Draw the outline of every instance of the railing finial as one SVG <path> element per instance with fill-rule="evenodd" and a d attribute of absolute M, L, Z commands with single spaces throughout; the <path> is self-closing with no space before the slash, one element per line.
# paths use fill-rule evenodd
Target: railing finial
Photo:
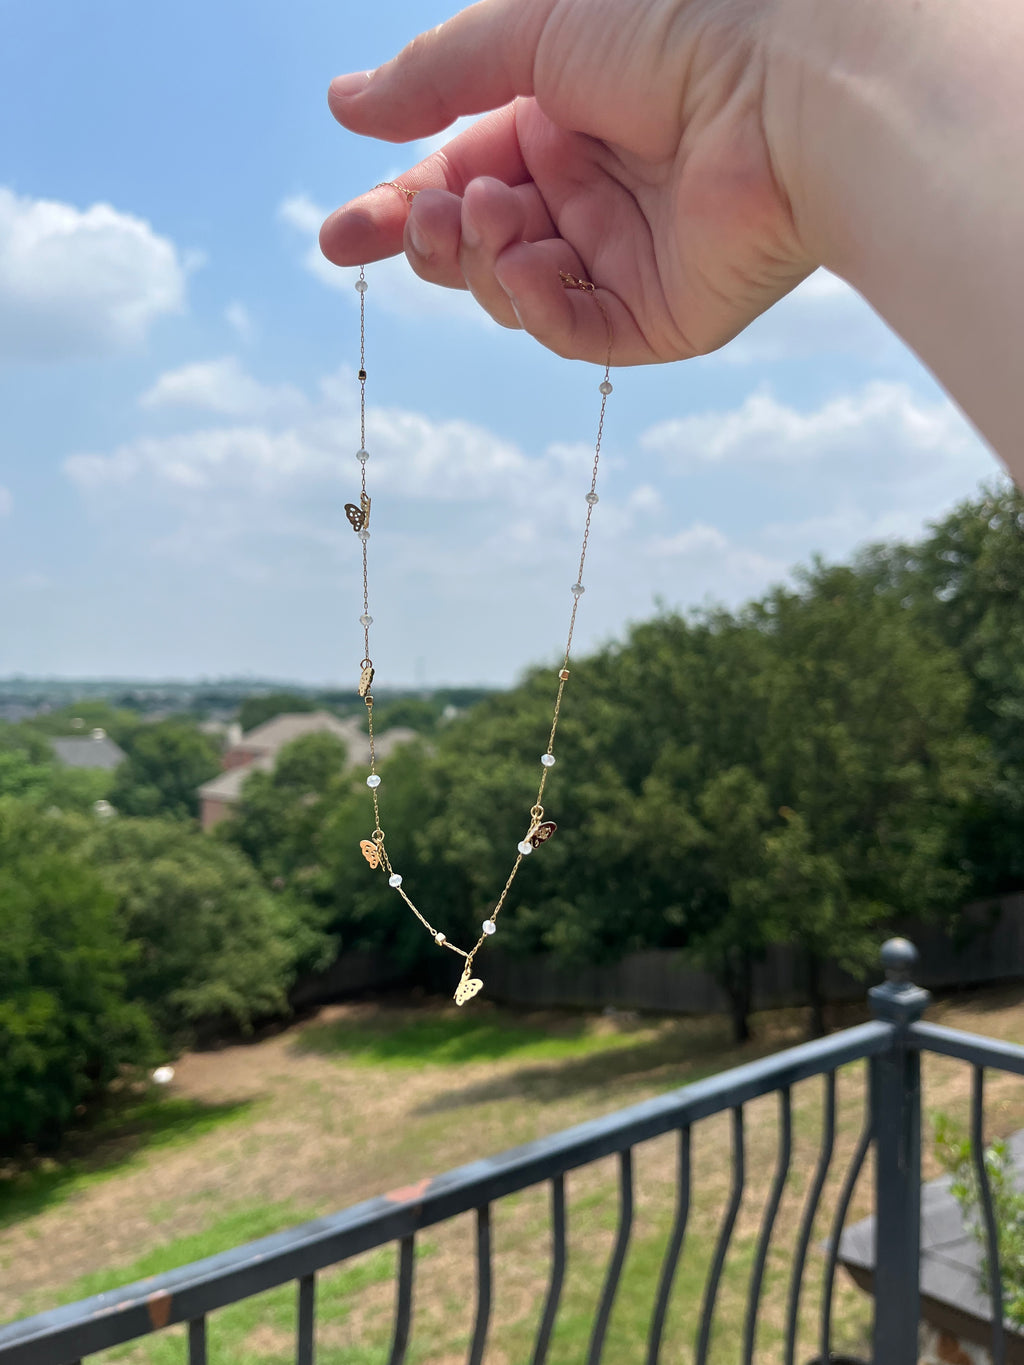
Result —
<path fill-rule="evenodd" d="M 886 982 L 869 990 L 869 998 L 874 1016 L 901 1025 L 906 1025 L 917 1020 L 931 1001 L 930 993 L 912 983 L 912 974 L 919 963 L 919 954 L 914 945 L 905 938 L 895 937 L 886 942 L 881 949 L 881 960 L 886 973 Z"/>
<path fill-rule="evenodd" d="M 881 959 L 886 974 L 886 978 L 889 982 L 901 984 L 912 984 L 912 972 L 919 964 L 919 953 L 915 946 L 904 937 L 894 937 L 884 943 L 881 950 Z"/>

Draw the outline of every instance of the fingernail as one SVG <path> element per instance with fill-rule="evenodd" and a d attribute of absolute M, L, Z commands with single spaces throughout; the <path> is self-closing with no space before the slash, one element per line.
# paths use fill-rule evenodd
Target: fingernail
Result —
<path fill-rule="evenodd" d="M 410 245 L 416 254 L 423 258 L 429 258 L 431 253 L 429 245 L 422 236 L 414 221 L 410 219 L 406 229 Z"/>
<path fill-rule="evenodd" d="M 370 71 L 345 74 L 336 77 L 330 82 L 329 92 L 330 96 L 338 98 L 346 98 L 357 94 L 364 89 L 374 73 Z"/>
<path fill-rule="evenodd" d="M 462 244 L 475 251 L 481 244 L 482 238 L 470 215 L 464 211 L 462 219 L 461 232 Z"/>

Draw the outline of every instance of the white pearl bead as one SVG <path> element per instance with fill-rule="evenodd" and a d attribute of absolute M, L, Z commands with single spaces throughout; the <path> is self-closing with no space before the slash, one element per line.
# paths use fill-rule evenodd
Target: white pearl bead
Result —
<path fill-rule="evenodd" d="M 357 533 L 359 538 L 365 543 L 370 539 L 370 532 L 365 527 Z"/>
<path fill-rule="evenodd" d="M 443 932 L 439 931 L 435 933 L 435 942 L 439 945 L 443 945 L 446 941 L 446 936 Z"/>
<path fill-rule="evenodd" d="M 599 392 L 605 396 L 609 395 L 613 390 L 613 385 L 607 380 L 603 380 L 599 386 Z"/>
<path fill-rule="evenodd" d="M 368 614 L 362 614 L 359 619 L 360 624 L 365 627 L 369 627 L 373 622 L 373 617 Z"/>
<path fill-rule="evenodd" d="M 541 756 L 541 760 L 542 765 L 548 768 L 553 767 L 556 761 L 554 754 L 546 753 Z"/>
<path fill-rule="evenodd" d="M 484 934 L 489 936 L 494 934 L 496 931 L 496 925 L 490 920 L 484 920 L 481 927 Z"/>
<path fill-rule="evenodd" d="M 596 505 L 599 501 L 599 497 L 596 492 L 591 491 L 587 493 L 585 501 L 591 506 Z"/>
<path fill-rule="evenodd" d="M 520 854 L 524 856 L 527 856 L 531 854 L 533 850 L 533 846 L 528 840 L 523 840 L 518 843 L 517 847 Z"/>
<path fill-rule="evenodd" d="M 582 596 L 585 591 L 585 587 L 580 583 L 578 582 L 571 586 L 571 591 L 574 597 L 578 599 Z"/>
<path fill-rule="evenodd" d="M 372 789 L 376 789 L 381 783 L 381 777 L 375 773 L 368 776 L 366 780 L 367 786 Z"/>
<path fill-rule="evenodd" d="M 363 293 L 367 292 L 368 288 L 368 283 L 365 279 L 361 278 L 355 282 L 355 288 L 358 292 Z"/>
<path fill-rule="evenodd" d="M 365 464 L 369 457 L 369 452 L 365 449 L 361 449 L 357 451 L 356 456 L 360 463 Z"/>
<path fill-rule="evenodd" d="M 403 878 L 400 874 L 394 873 L 389 877 L 388 885 L 396 889 L 402 885 Z"/>

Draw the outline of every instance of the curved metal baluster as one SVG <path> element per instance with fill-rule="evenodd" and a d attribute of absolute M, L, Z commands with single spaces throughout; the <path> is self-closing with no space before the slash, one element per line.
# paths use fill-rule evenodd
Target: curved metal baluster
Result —
<path fill-rule="evenodd" d="M 748 1309 L 745 1327 L 743 1365 L 751 1365 L 755 1346 L 757 1317 L 767 1256 L 774 1224 L 783 1193 L 791 1159 L 792 1139 L 792 1112 L 790 1087 L 785 1087 L 779 1091 L 779 1143 L 775 1174 L 763 1216 L 748 1297 Z"/>
<path fill-rule="evenodd" d="M 733 1180 L 730 1197 L 705 1291 L 702 1315 L 695 1361 L 695 1365 L 706 1365 L 714 1311 L 720 1279 L 742 1196 L 745 1178 L 743 1111 L 742 1105 L 732 1108 Z"/>
<path fill-rule="evenodd" d="M 313 1365 L 314 1357 L 315 1282 L 315 1276 L 311 1274 L 299 1279 L 297 1289 L 297 1330 L 296 1365 Z"/>
<path fill-rule="evenodd" d="M 989 1179 L 985 1161 L 984 1134 L 984 1067 L 975 1064 L 973 1071 L 971 1114 L 971 1137 L 972 1157 L 979 1190 L 979 1201 L 983 1216 L 986 1244 L 988 1290 L 991 1302 L 992 1347 L 992 1365 L 1005 1365 L 1004 1306 L 1002 1288 L 1002 1274 L 997 1231 Z"/>
<path fill-rule="evenodd" d="M 403 1365 L 405 1358 L 409 1339 L 413 1289 L 414 1255 L 414 1234 L 401 1238 L 399 1251 L 395 1329 L 391 1351 L 388 1360 L 388 1365 Z"/>
<path fill-rule="evenodd" d="M 831 1361 L 831 1319 L 834 1284 L 840 1241 L 850 1202 L 870 1144 L 874 1135 L 870 1100 L 866 1098 L 864 1123 L 840 1192 L 830 1232 L 826 1266 L 823 1280 L 821 1314 L 821 1359 L 825 1362 Z"/>
<path fill-rule="evenodd" d="M 825 1111 L 820 1154 L 801 1222 L 791 1281 L 787 1319 L 785 1365 L 793 1365 L 796 1341 L 799 1306 L 805 1260 L 815 1217 L 834 1149 L 836 1077 L 834 1070 L 825 1074 Z"/>
<path fill-rule="evenodd" d="M 490 1205 L 477 1208 L 477 1305 L 474 1329 L 467 1365 L 482 1365 L 489 1322 L 491 1303 L 490 1211 Z"/>
<path fill-rule="evenodd" d="M 587 1356 L 586 1365 L 599 1365 L 609 1318 L 617 1289 L 631 1231 L 633 1211 L 632 1166 L 632 1147 L 619 1153 L 620 1178 L 619 1183 L 619 1221 L 617 1234 L 609 1265 Z"/>
<path fill-rule="evenodd" d="M 690 1198 L 690 1172 L 691 1132 L 688 1126 L 679 1131 L 677 1198 L 675 1216 L 663 1263 L 650 1331 L 646 1365 L 658 1365 L 662 1339 L 672 1284 L 679 1260 L 687 1226 Z"/>
<path fill-rule="evenodd" d="M 552 1222 L 552 1254 L 551 1277 L 543 1314 L 533 1355 L 530 1365 L 544 1365 L 547 1355 L 561 1294 L 566 1264 L 566 1216 L 564 1175 L 560 1174 L 551 1180 Z"/>

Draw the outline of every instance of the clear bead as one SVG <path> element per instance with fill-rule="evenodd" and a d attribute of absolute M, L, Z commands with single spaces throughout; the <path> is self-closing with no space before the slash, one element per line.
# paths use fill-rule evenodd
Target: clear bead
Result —
<path fill-rule="evenodd" d="M 373 617 L 368 614 L 362 614 L 359 619 L 360 624 L 364 627 L 369 627 L 373 622 Z"/>
<path fill-rule="evenodd" d="M 403 878 L 400 874 L 394 873 L 389 878 L 388 882 L 389 886 L 396 889 L 402 885 Z"/>
<path fill-rule="evenodd" d="M 607 380 L 603 380 L 599 386 L 599 392 L 604 396 L 608 396 L 613 390 L 613 385 Z"/>
<path fill-rule="evenodd" d="M 361 541 L 366 542 L 370 539 L 370 532 L 365 527 L 357 533 Z"/>
<path fill-rule="evenodd" d="M 368 282 L 363 278 L 359 278 L 355 284 L 355 289 L 363 295 L 368 289 Z"/>
<path fill-rule="evenodd" d="M 527 856 L 531 854 L 533 850 L 533 845 L 527 840 L 523 840 L 518 843 L 517 847 L 520 854 L 524 856 Z"/>
<path fill-rule="evenodd" d="M 369 453 L 366 449 L 362 448 L 356 452 L 356 457 L 360 463 L 365 464 L 369 457 Z"/>
<path fill-rule="evenodd" d="M 373 773 L 368 776 L 366 780 L 366 785 L 372 789 L 376 789 L 381 783 L 381 779 L 380 775 Z"/>
<path fill-rule="evenodd" d="M 496 931 L 496 925 L 489 919 L 483 921 L 481 927 L 483 934 L 488 936 L 493 935 Z"/>
<path fill-rule="evenodd" d="M 541 756 L 541 760 L 542 765 L 548 768 L 553 767 L 556 761 L 554 754 L 546 753 Z"/>
<path fill-rule="evenodd" d="M 592 491 L 586 494 L 586 502 L 591 506 L 596 505 L 599 501 L 599 497 L 596 492 Z"/>
<path fill-rule="evenodd" d="M 582 596 L 585 591 L 585 587 L 581 583 L 577 582 L 571 588 L 572 595 L 578 599 Z"/>
<path fill-rule="evenodd" d="M 434 936 L 435 938 L 435 942 L 439 945 L 444 945 L 446 941 L 446 937 L 445 933 L 441 931 L 437 931 Z"/>

